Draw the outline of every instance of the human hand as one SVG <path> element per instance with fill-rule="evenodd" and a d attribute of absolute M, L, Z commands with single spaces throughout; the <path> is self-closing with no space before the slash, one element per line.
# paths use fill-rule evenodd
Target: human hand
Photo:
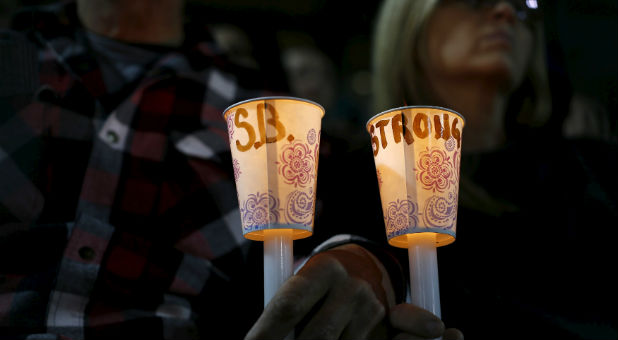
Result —
<path fill-rule="evenodd" d="M 457 329 L 445 329 L 444 325 L 438 317 L 428 311 L 410 304 L 394 305 L 394 292 L 387 272 L 378 260 L 369 252 L 357 245 L 349 244 L 316 255 L 307 263 L 299 273 L 288 280 L 278 291 L 247 335 L 245 339 L 282 339 L 296 328 L 298 339 L 385 339 L 389 338 L 400 339 L 428 339 L 442 336 L 444 340 L 463 340 L 463 334 Z M 385 310 L 391 310 L 385 319 Z"/>
<path fill-rule="evenodd" d="M 394 305 L 394 292 L 388 275 L 382 264 L 369 252 L 356 244 L 347 244 L 316 255 L 298 273 L 283 284 L 247 335 L 245 339 L 282 339 L 296 328 L 298 339 L 362 339 L 367 337 L 384 318 L 386 310 Z"/>
<path fill-rule="evenodd" d="M 399 304 L 391 309 L 389 315 L 389 323 L 392 328 L 391 332 L 396 335 L 392 338 L 396 340 L 411 339 L 434 339 L 442 336 L 442 340 L 464 340 L 463 334 L 458 330 L 454 328 L 445 329 L 444 323 L 435 315 L 424 309 L 411 304 Z"/>

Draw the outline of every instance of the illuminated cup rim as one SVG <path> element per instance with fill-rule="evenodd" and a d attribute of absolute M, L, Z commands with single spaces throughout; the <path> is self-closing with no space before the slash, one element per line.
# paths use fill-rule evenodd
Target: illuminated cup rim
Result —
<path fill-rule="evenodd" d="M 260 97 L 252 98 L 237 102 L 229 106 L 223 111 L 222 116 L 225 118 L 228 112 L 229 112 L 236 107 L 244 104 L 252 102 L 256 102 L 270 100 L 288 100 L 305 102 L 316 106 L 321 109 L 322 113 L 324 117 L 325 111 L 324 107 L 320 104 L 314 101 L 307 99 L 298 97 L 288 96 L 266 96 L 264 97 Z"/>
<path fill-rule="evenodd" d="M 366 128 L 369 132 L 370 124 L 371 122 L 376 119 L 383 115 L 385 115 L 394 111 L 404 110 L 411 109 L 436 109 L 450 112 L 455 114 L 462 119 L 464 124 L 466 123 L 466 119 L 463 115 L 456 111 L 448 108 L 438 106 L 422 105 L 412 105 L 408 106 L 405 106 L 394 108 L 389 109 L 381 112 L 373 116 L 366 122 Z"/>

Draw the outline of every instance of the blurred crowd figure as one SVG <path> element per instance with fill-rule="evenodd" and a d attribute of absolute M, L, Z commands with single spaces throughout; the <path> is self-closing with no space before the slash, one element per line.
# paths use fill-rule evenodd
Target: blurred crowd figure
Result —
<path fill-rule="evenodd" d="M 326 109 L 333 108 L 338 94 L 338 78 L 336 69 L 334 64 L 325 53 L 316 48 L 305 46 L 292 46 L 282 51 L 282 62 L 287 74 L 288 83 L 290 87 L 290 92 L 300 97 L 312 100 L 323 105 Z"/>
<path fill-rule="evenodd" d="M 325 136 L 324 141 L 328 148 L 342 149 L 342 151 L 366 147 L 367 139 L 362 120 L 366 115 L 367 108 L 360 108 L 358 104 L 352 103 L 350 98 L 345 96 L 341 77 L 332 59 L 316 46 L 306 45 L 294 45 L 282 48 L 282 61 L 289 85 L 291 95 L 312 100 L 322 105 L 329 114 L 322 120 L 322 132 Z"/>
<path fill-rule="evenodd" d="M 214 39 L 222 50 L 227 54 L 231 61 L 243 66 L 254 69 L 259 69 L 259 66 L 253 51 L 254 47 L 249 37 L 244 30 L 237 26 L 230 24 L 218 24 L 210 26 Z"/>
<path fill-rule="evenodd" d="M 340 72 L 332 57 L 316 45 L 314 41 L 302 32 L 286 32 L 277 40 L 277 47 L 280 52 L 280 58 L 282 70 L 285 76 L 286 95 L 307 99 L 320 104 L 328 114 L 324 118 L 322 122 L 322 132 L 328 136 L 325 140 L 325 147 L 329 149 L 333 148 L 345 150 L 360 148 L 366 146 L 366 137 L 362 120 L 367 118 L 368 107 L 362 108 L 350 98 L 344 94 L 345 86 L 342 81 Z M 229 56 L 232 61 L 241 65 L 252 68 L 259 69 L 262 65 L 257 61 L 254 43 L 244 29 L 238 26 L 230 24 L 215 24 L 211 26 L 214 39 Z"/>
<path fill-rule="evenodd" d="M 373 41 L 373 59 L 375 112 L 406 105 L 430 105 L 446 107 L 461 113 L 467 119 L 463 131 L 457 242 L 439 250 L 443 316 L 445 321 L 462 329 L 467 336 L 475 338 L 497 337 L 502 339 L 543 338 L 577 339 L 615 338 L 618 334 L 611 316 L 614 279 L 605 269 L 613 257 L 609 240 L 617 235 L 611 226 L 618 216 L 618 190 L 614 175 L 618 164 L 616 144 L 607 141 L 607 127 L 593 105 L 582 97 L 556 96 L 548 74 L 540 12 L 526 1 L 411 1 L 386 0 L 381 8 Z M 565 124 L 549 124 L 551 120 L 566 114 L 560 111 L 572 106 Z"/>
<path fill-rule="evenodd" d="M 574 139 L 586 139 L 599 140 L 613 144 L 618 144 L 618 134 L 616 133 L 617 127 L 613 122 L 610 115 L 612 114 L 599 100 L 583 93 L 574 93 L 570 100 L 568 113 L 564 120 L 562 128 L 562 132 L 565 138 Z"/>

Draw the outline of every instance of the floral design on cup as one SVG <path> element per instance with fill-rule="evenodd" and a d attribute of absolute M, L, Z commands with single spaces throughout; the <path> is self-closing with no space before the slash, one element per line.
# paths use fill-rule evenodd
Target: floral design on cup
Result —
<path fill-rule="evenodd" d="M 401 235 L 406 233 L 406 231 L 417 226 L 418 224 L 418 209 L 417 205 L 409 195 L 406 200 L 397 200 L 389 203 L 385 213 L 385 223 L 389 237 Z"/>
<path fill-rule="evenodd" d="M 285 212 L 288 222 L 308 226 L 312 225 L 314 206 L 314 196 L 311 191 L 307 193 L 298 190 L 288 194 Z"/>
<path fill-rule="evenodd" d="M 314 146 L 314 151 L 315 169 L 315 170 L 317 174 L 319 159 L 319 153 L 320 141 L 321 131 L 320 129 L 317 133 L 317 142 Z"/>
<path fill-rule="evenodd" d="M 451 182 L 455 187 L 455 192 L 458 192 L 459 184 L 459 180 L 460 176 L 459 172 L 461 160 L 461 152 L 456 151 L 453 156 L 453 160 L 452 158 L 454 173 L 453 179 Z"/>
<path fill-rule="evenodd" d="M 241 173 L 242 173 L 240 169 L 239 161 L 238 160 L 234 158 L 233 161 L 233 169 L 235 181 L 237 182 Z"/>
<path fill-rule="evenodd" d="M 232 141 L 234 133 L 234 114 L 229 114 L 226 119 L 227 123 L 228 135 L 229 135 L 230 143 Z"/>
<path fill-rule="evenodd" d="M 457 194 L 450 192 L 447 197 L 435 196 L 430 197 L 425 203 L 423 214 L 423 220 L 428 226 L 449 229 L 453 228 L 455 225 L 457 210 Z"/>
<path fill-rule="evenodd" d="M 311 145 L 313 145 L 316 141 L 316 132 L 313 128 L 309 130 L 307 136 L 307 142 Z"/>
<path fill-rule="evenodd" d="M 453 179 L 454 173 L 453 168 L 450 162 L 450 158 L 445 152 L 438 148 L 434 148 L 430 150 L 427 147 L 426 151 L 422 151 L 416 168 L 414 169 L 416 173 L 416 179 L 422 184 L 424 189 L 433 191 L 444 192 L 449 186 Z"/>
<path fill-rule="evenodd" d="M 251 231 L 261 229 L 269 224 L 276 223 L 279 221 L 279 200 L 270 193 L 261 193 L 257 192 L 256 194 L 249 194 L 247 200 L 245 201 L 240 209 L 243 226 L 247 231 Z"/>
<path fill-rule="evenodd" d="M 315 177 L 314 158 L 313 153 L 305 143 L 294 141 L 283 147 L 280 157 L 280 162 L 277 161 L 279 174 L 283 177 L 286 184 L 292 184 L 296 187 L 304 187 Z"/>
<path fill-rule="evenodd" d="M 446 150 L 451 151 L 453 151 L 457 145 L 457 143 L 454 137 L 453 136 L 449 136 L 451 137 L 449 138 L 444 142 Z"/>

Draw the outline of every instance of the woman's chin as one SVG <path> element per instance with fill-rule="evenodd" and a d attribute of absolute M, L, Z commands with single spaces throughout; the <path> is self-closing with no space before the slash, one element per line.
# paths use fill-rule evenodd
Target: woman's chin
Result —
<path fill-rule="evenodd" d="M 497 58 L 489 59 L 489 58 L 480 63 L 476 63 L 475 67 L 471 70 L 474 76 L 479 76 L 495 82 L 501 86 L 511 87 L 514 86 L 514 80 L 518 78 L 514 77 L 515 73 L 513 63 L 504 58 Z"/>

